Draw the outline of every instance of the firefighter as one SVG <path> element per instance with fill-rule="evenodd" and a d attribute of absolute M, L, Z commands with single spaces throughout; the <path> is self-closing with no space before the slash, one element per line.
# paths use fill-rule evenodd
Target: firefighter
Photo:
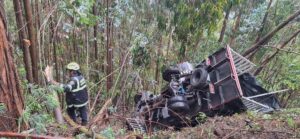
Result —
<path fill-rule="evenodd" d="M 66 94 L 67 111 L 68 115 L 72 118 L 75 123 L 76 121 L 76 111 L 78 111 L 82 120 L 80 124 L 84 126 L 87 125 L 88 119 L 87 110 L 88 98 L 88 94 L 86 84 L 86 82 L 84 78 L 80 72 L 80 65 L 75 62 L 71 62 L 66 66 L 68 76 L 70 79 L 68 83 L 66 84 L 62 84 L 57 82 L 52 79 L 51 78 L 49 82 L 52 84 L 61 86 Z"/>

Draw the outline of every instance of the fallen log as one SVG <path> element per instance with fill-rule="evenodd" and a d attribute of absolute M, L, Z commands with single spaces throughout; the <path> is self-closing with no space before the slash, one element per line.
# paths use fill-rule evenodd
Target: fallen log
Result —
<path fill-rule="evenodd" d="M 65 119 L 68 123 L 69 124 L 73 127 L 77 129 L 85 134 L 90 137 L 92 137 L 98 139 L 104 139 L 106 138 L 98 134 L 95 134 L 87 129 L 86 127 L 79 125 L 72 120 L 69 116 L 64 114 L 65 115 L 63 115 Z"/>
<path fill-rule="evenodd" d="M 11 132 L 0 132 L 0 137 L 15 138 L 25 139 L 25 138 L 40 139 L 66 139 L 63 137 L 56 137 L 58 136 L 54 137 L 50 136 L 36 135 L 30 134 L 26 134 Z"/>

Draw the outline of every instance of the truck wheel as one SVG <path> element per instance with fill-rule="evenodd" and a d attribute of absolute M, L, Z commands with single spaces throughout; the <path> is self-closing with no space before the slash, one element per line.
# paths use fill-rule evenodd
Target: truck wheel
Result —
<path fill-rule="evenodd" d="M 198 68 L 195 70 L 194 71 L 191 76 L 191 84 L 194 88 L 199 89 L 200 89 L 204 88 L 207 84 L 207 78 L 208 74 L 206 70 L 202 68 Z"/>

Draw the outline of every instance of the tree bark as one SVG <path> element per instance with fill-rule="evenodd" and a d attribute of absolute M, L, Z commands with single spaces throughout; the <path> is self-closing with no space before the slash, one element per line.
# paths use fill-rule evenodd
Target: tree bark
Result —
<path fill-rule="evenodd" d="M 257 68 L 257 69 L 254 73 L 254 75 L 258 75 L 267 64 L 279 53 L 279 49 L 282 49 L 284 47 L 294 38 L 300 33 L 300 29 L 298 30 L 295 32 L 294 32 L 292 36 L 291 36 L 277 47 L 278 49 L 272 54 L 268 56 L 259 63 L 261 63 L 259 68 Z"/>
<path fill-rule="evenodd" d="M 25 13 L 26 17 L 28 32 L 30 41 L 31 41 L 30 51 L 32 63 L 32 70 L 33 74 L 34 82 L 37 83 L 39 82 L 38 73 L 38 52 L 38 48 L 36 44 L 36 35 L 34 26 L 33 21 L 32 15 L 32 11 L 30 3 L 30 0 L 23 0 L 24 4 Z"/>
<path fill-rule="evenodd" d="M 270 8 L 271 4 L 272 4 L 272 0 L 270 0 L 268 4 L 267 10 L 263 18 L 263 20 L 261 24 L 261 26 L 259 30 L 258 35 L 255 41 L 256 44 L 260 39 L 261 37 L 266 23 Z"/>
<path fill-rule="evenodd" d="M 56 45 L 57 38 L 55 26 L 57 24 L 55 24 L 56 22 L 53 15 L 52 14 L 49 18 L 50 23 L 49 24 L 50 34 L 49 36 L 50 44 L 52 44 L 53 48 L 53 54 L 55 66 L 55 75 L 56 75 L 55 77 L 56 81 L 60 82 L 59 68 L 59 64 L 57 56 L 57 43 Z M 52 1 L 48 1 L 49 7 L 52 7 Z"/>
<path fill-rule="evenodd" d="M 236 34 L 237 31 L 239 26 L 240 26 L 241 17 L 242 13 L 242 12 L 241 8 L 236 18 L 236 20 L 234 26 L 232 30 L 232 34 L 229 41 L 229 45 L 230 47 L 234 47 L 235 44 Z"/>
<path fill-rule="evenodd" d="M 224 37 L 227 24 L 227 23 L 229 16 L 232 5 L 230 4 L 226 11 L 225 17 L 223 21 L 223 25 L 221 31 L 220 36 L 218 41 L 221 42 L 222 42 Z"/>
<path fill-rule="evenodd" d="M 20 1 L 18 0 L 13 0 L 14 9 L 16 18 L 17 27 L 19 31 L 18 32 L 19 36 L 19 40 L 21 47 L 21 48 L 23 52 L 23 59 L 26 72 L 26 79 L 27 79 L 29 83 L 33 83 L 33 78 L 31 64 L 31 60 L 30 56 L 29 47 L 25 42 L 26 36 L 26 34 L 24 26 L 22 11 Z"/>
<path fill-rule="evenodd" d="M 259 30 L 258 35 L 255 41 L 256 44 L 260 39 L 262 35 L 264 29 L 267 19 L 270 7 L 272 3 L 272 0 L 270 0 L 269 4 L 268 5 L 267 10 L 264 16 L 263 20 L 261 24 L 261 26 Z M 252 60 L 255 54 L 258 50 L 257 48 L 256 50 L 251 53 L 248 57 L 248 59 Z"/>
<path fill-rule="evenodd" d="M 169 35 L 168 42 L 167 50 L 166 54 L 166 58 L 170 57 L 169 56 L 169 51 L 173 44 L 173 40 L 172 36 L 173 36 L 174 29 L 175 28 L 171 27 L 171 31 Z M 197 47 L 196 45 L 195 47 Z"/>
<path fill-rule="evenodd" d="M 284 27 L 291 21 L 294 19 L 300 14 L 300 10 L 297 11 L 290 16 L 284 21 L 280 24 L 274 29 L 266 35 L 259 41 L 253 45 L 243 53 L 243 56 L 247 56 L 258 49 L 262 47 L 262 45 L 263 45 L 269 41 L 276 33 Z"/>
<path fill-rule="evenodd" d="M 160 67 L 160 62 L 161 64 L 160 60 L 162 56 L 161 57 L 162 53 L 162 47 L 163 41 L 163 37 L 161 34 L 160 40 L 157 51 L 156 64 L 155 75 L 155 79 L 157 83 L 158 87 L 160 82 L 159 81 L 160 77 L 159 79 L 160 75 L 159 77 L 160 69 L 159 71 Z M 155 86 L 155 90 L 156 92 L 156 88 Z"/>
<path fill-rule="evenodd" d="M 107 78 L 107 93 L 112 87 L 113 81 L 113 77 L 112 73 L 113 69 L 113 49 L 112 44 L 113 24 L 110 18 L 109 17 L 109 9 L 108 11 L 107 9 L 106 18 L 106 33 L 107 37 L 106 44 L 106 54 L 107 66 L 106 70 Z M 108 0 L 106 0 L 106 8 L 108 9 L 110 1 Z"/>
<path fill-rule="evenodd" d="M 93 31 L 94 43 L 94 50 L 95 52 L 94 51 L 95 60 L 99 59 L 98 58 L 98 53 L 97 38 L 97 33 L 98 23 L 96 23 L 93 28 L 94 33 Z M 96 17 L 98 15 L 97 10 L 97 1 L 96 1 L 93 7 L 93 13 Z"/>
<path fill-rule="evenodd" d="M 4 112 L 0 113 L 0 131 L 16 131 L 18 127 L 18 123 L 17 120 L 21 115 L 23 111 L 24 108 L 23 93 L 19 82 L 18 75 L 13 59 L 12 51 L 8 44 L 5 25 L 4 20 L 2 20 L 6 17 L 0 16 L 0 104 L 5 107 Z M 0 6 L 1 11 L 2 11 L 3 11 L 2 6 Z M 0 1 L 0 5 L 2 4 Z M 0 14 L 3 15 L 2 13 Z"/>
<path fill-rule="evenodd" d="M 39 29 L 41 24 L 40 23 L 40 13 L 39 0 L 35 0 L 35 5 L 36 17 L 35 18 L 36 28 Z"/>

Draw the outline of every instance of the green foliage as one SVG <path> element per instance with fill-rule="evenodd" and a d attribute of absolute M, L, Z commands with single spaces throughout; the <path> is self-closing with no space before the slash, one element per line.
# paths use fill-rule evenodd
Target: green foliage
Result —
<path fill-rule="evenodd" d="M 286 54 L 281 54 L 281 56 L 278 56 L 274 61 L 270 63 L 269 67 L 278 67 L 277 72 L 271 71 L 269 71 L 273 69 L 268 69 L 268 68 L 264 71 L 260 77 L 261 79 L 262 77 L 263 84 L 270 90 L 276 90 L 285 89 L 287 88 L 292 90 L 292 92 L 297 92 L 300 88 L 299 84 L 300 80 L 300 75 L 298 74 L 300 71 L 299 57 L 297 56 L 290 55 Z M 292 107 L 299 106 L 299 104 L 296 97 L 289 99 L 291 105 L 290 106 Z M 280 94 L 283 95 L 287 95 L 285 94 Z"/>
<path fill-rule="evenodd" d="M 194 46 L 196 42 L 199 38 L 199 37 L 203 35 L 203 32 L 207 32 L 209 34 L 217 29 L 216 28 L 216 27 L 219 20 L 222 16 L 223 9 L 224 5 L 225 7 L 226 1 L 218 1 L 218 2 L 207 0 L 197 2 L 193 3 L 188 3 L 184 1 L 180 0 L 172 0 L 173 3 L 169 2 L 166 2 L 166 6 L 170 8 L 170 9 L 174 14 L 174 16 L 171 23 L 175 26 L 175 34 L 176 38 L 181 44 L 179 51 L 179 55 L 181 59 L 185 57 L 186 49 L 188 47 Z"/>
<path fill-rule="evenodd" d="M 149 65 L 151 58 L 150 60 L 150 55 L 148 50 L 146 46 L 147 43 L 148 45 L 148 40 L 146 36 L 144 34 L 140 33 L 136 33 L 135 35 L 135 39 L 133 41 L 133 45 L 131 50 L 132 54 L 132 58 L 133 62 L 134 65 L 139 67 L 141 66 L 145 67 Z"/>
<path fill-rule="evenodd" d="M 130 54 L 124 70 L 124 75 L 120 75 L 120 80 L 115 80 L 116 74 L 114 74 L 114 82 L 116 86 L 115 94 L 124 94 L 128 105 L 132 104 L 132 99 L 135 93 L 141 90 L 159 90 L 162 83 L 161 78 L 156 81 L 155 76 L 156 68 L 162 69 L 181 60 L 188 60 L 193 63 L 199 63 L 213 52 L 222 47 L 218 40 L 225 12 L 231 7 L 223 44 L 228 43 L 231 36 L 235 36 L 235 42 L 233 46 L 236 51 L 241 52 L 253 45 L 261 25 L 264 16 L 267 11 L 268 0 L 254 0 L 250 1 L 242 0 L 200 0 L 196 1 L 172 0 L 158 0 L 144 1 L 124 0 L 110 1 L 109 7 L 106 7 L 106 1 L 84 0 L 63 0 L 58 2 L 59 9 L 51 13 L 53 21 L 57 23 L 55 30 L 57 35 L 54 40 L 57 45 L 56 49 L 59 61 L 59 65 L 64 63 L 66 58 L 78 59 L 80 63 L 87 64 L 85 60 L 89 58 L 89 67 L 83 66 L 83 72 L 96 71 L 97 76 L 91 72 L 88 84 L 95 86 L 88 88 L 92 99 L 99 90 L 99 80 L 103 78 L 100 84 L 104 86 L 106 73 L 103 71 L 107 65 L 105 57 L 106 31 L 106 22 L 105 18 L 107 14 L 113 25 L 112 35 L 114 69 L 118 69 L 123 55 L 129 50 Z M 265 67 L 259 78 L 269 91 L 290 88 L 296 95 L 289 100 L 292 107 L 300 106 L 299 95 L 300 88 L 299 84 L 300 80 L 300 58 L 297 54 L 286 53 L 281 51 L 271 63 Z M 50 114 L 58 104 L 53 92 L 62 92 L 62 90 L 53 86 L 42 88 L 31 86 L 31 94 L 26 93 L 25 100 L 26 105 L 22 120 L 37 128 L 37 132 L 44 133 L 46 122 L 51 123 L 53 118 Z M 299 9 L 300 0 L 273 0 L 262 36 L 266 34 L 295 11 Z M 256 64 L 268 54 L 274 52 L 275 49 L 267 47 L 277 45 L 299 27 L 298 18 L 297 18 L 273 37 L 264 48 L 257 52 L 253 60 Z M 40 40 L 41 54 L 49 52 L 48 57 L 40 59 L 41 65 L 54 61 L 50 57 L 53 53 L 53 48 L 48 44 L 50 31 L 48 24 L 43 24 L 40 30 L 42 40 Z M 13 45 L 18 46 L 17 36 L 18 32 L 16 28 L 12 1 L 5 1 L 8 24 L 8 29 L 12 36 L 11 38 Z M 25 79 L 26 72 L 23 64 L 21 48 L 15 47 L 16 59 L 21 80 Z M 100 55 L 99 59 L 93 59 L 93 48 L 86 52 L 86 43 L 97 40 Z M 289 44 L 290 48 L 284 48 L 290 51 L 299 52 L 299 35 L 293 43 Z M 240 24 L 235 33 L 230 34 L 240 12 L 242 13 Z M 103 86 L 99 101 L 104 102 L 111 94 L 105 91 Z M 110 127 L 103 132 L 109 137 L 115 137 L 117 133 Z M 97 24 L 98 39 L 93 37 L 92 27 Z M 251 120 L 261 115 L 252 112 L 247 112 Z M 98 9 L 98 16 L 92 14 L 93 5 Z M 0 113 L 6 110 L 4 106 L 0 105 Z M 116 107 L 110 107 L 110 112 L 116 112 Z M 43 13 L 40 18 L 46 19 L 47 14 Z M 158 55 L 158 46 L 160 46 L 162 54 Z M 263 114 L 264 119 L 274 118 Z M 294 118 L 291 113 L 285 119 Z M 290 125 L 294 122 L 289 120 Z M 212 133 L 211 128 L 207 130 Z M 85 32 L 89 32 L 87 37 Z M 55 15 L 63 15 L 58 17 Z"/>
<path fill-rule="evenodd" d="M 289 127 L 290 126 L 291 128 L 295 128 L 296 125 L 294 119 L 290 117 L 286 119 L 286 121 Z"/>
<path fill-rule="evenodd" d="M 50 123 L 54 122 L 54 118 L 51 114 L 53 111 L 58 105 L 58 101 L 56 97 L 56 93 L 61 91 L 61 89 L 56 86 L 50 86 L 45 88 L 41 88 L 35 85 L 31 85 L 27 87 L 30 87 L 31 93 L 26 93 L 25 98 L 25 109 L 21 116 L 19 120 L 19 122 L 24 122 L 29 123 L 31 127 L 35 128 L 36 133 L 38 134 L 42 134 L 47 132 L 46 128 Z"/>
<path fill-rule="evenodd" d="M 93 0 L 63 0 L 65 1 L 60 1 L 60 9 L 68 15 L 74 18 L 77 23 L 89 26 L 92 26 L 96 24 L 99 19 L 99 18 L 91 13 L 91 11 L 95 1 Z"/>
<path fill-rule="evenodd" d="M 0 114 L 2 114 L 6 112 L 6 107 L 4 103 L 0 103 Z"/>
<path fill-rule="evenodd" d="M 158 29 L 161 30 L 166 30 L 166 25 L 167 19 L 162 16 L 164 15 L 158 15 L 157 17 L 158 25 Z"/>
<path fill-rule="evenodd" d="M 37 134 L 47 133 L 47 131 L 46 127 L 49 126 L 49 123 L 53 123 L 54 121 L 53 117 L 51 117 L 53 116 L 46 113 L 43 114 L 39 113 L 35 113 L 30 115 L 29 124 L 30 122 L 31 127 L 33 127 L 37 130 L 35 130 Z"/>
<path fill-rule="evenodd" d="M 199 123 L 204 123 L 207 119 L 207 115 L 206 117 L 205 113 L 201 112 L 199 112 L 196 118 L 196 121 Z"/>
<path fill-rule="evenodd" d="M 258 116 L 259 116 L 257 112 L 251 111 L 247 111 L 247 114 L 248 118 L 253 120 L 254 119 L 258 118 Z"/>
<path fill-rule="evenodd" d="M 272 116 L 269 114 L 263 114 L 262 117 L 262 119 L 268 120 L 272 119 Z"/>
<path fill-rule="evenodd" d="M 106 129 L 101 132 L 101 134 L 105 137 L 109 139 L 114 139 L 115 137 L 115 133 L 113 129 L 112 130 L 111 126 L 108 126 Z"/>

